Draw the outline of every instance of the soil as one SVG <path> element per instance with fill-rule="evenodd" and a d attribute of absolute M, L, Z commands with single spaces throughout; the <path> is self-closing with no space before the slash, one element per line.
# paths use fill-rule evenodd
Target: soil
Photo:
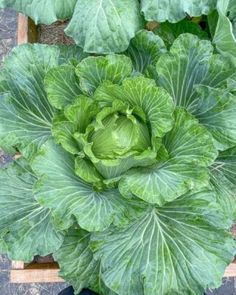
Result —
<path fill-rule="evenodd" d="M 10 156 L 5 153 L 4 152 L 0 147 L 0 169 L 6 165 L 11 161 L 12 161 L 12 160 L 11 156 Z"/>
<path fill-rule="evenodd" d="M 16 16 L 17 16 L 16 12 L 10 9 L 6 10 L 4 10 L 0 9 L 0 67 L 4 58 L 12 48 L 12 47 L 16 45 L 16 27 L 17 29 Z"/>
<path fill-rule="evenodd" d="M 38 28 L 38 41 L 39 43 L 48 44 L 64 44 L 68 45 L 75 44 L 72 38 L 71 38 L 65 34 L 64 30 L 67 26 L 69 22 L 70 21 L 58 21 L 51 25 L 39 25 Z M 53 31 L 53 35 L 52 33 Z"/>
<path fill-rule="evenodd" d="M 236 239 L 236 221 L 231 228 L 231 233 L 235 241 Z"/>

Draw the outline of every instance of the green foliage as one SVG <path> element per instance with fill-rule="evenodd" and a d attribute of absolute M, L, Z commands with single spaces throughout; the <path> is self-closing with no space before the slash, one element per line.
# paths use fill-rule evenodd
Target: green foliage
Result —
<path fill-rule="evenodd" d="M 171 45 L 160 37 L 170 35 L 169 24 L 165 35 L 141 30 L 132 41 L 124 55 L 88 56 L 76 47 L 64 47 L 37 45 L 27 45 L 16 48 L 6 60 L 0 76 L 0 145 L 17 150 L 23 157 L 0 171 L 1 190 L 0 195 L 0 247 L 14 259 L 32 260 L 32 256 L 53 253 L 61 267 L 61 276 L 73 284 L 77 293 L 83 288 L 89 288 L 103 295 L 149 295 L 188 294 L 201 295 L 205 289 L 219 287 L 225 269 L 234 256 L 236 247 L 228 231 L 236 215 L 235 197 L 236 187 L 236 106 L 235 67 L 225 55 L 216 54 L 211 42 L 197 32 L 181 34 Z M 212 3 L 199 10 L 187 5 L 176 14 L 164 17 L 170 20 L 182 18 L 182 12 L 206 13 L 215 5 Z M 142 1 L 141 5 L 147 8 L 148 1 Z"/>
<path fill-rule="evenodd" d="M 216 46 L 217 50 L 223 55 L 230 57 L 235 64 L 236 62 L 236 6 L 235 1 L 231 0 L 219 0 L 217 4 L 217 11 L 218 13 L 213 16 L 209 16 L 209 23 L 216 29 L 212 33 L 213 42 Z"/>
<path fill-rule="evenodd" d="M 75 40 L 76 44 L 83 48 L 85 52 L 104 54 L 112 53 L 113 52 L 117 53 L 125 51 L 128 47 L 131 40 L 139 30 L 144 29 L 147 21 L 165 22 L 176 23 L 188 17 L 199 17 L 210 13 L 216 8 L 217 0 L 203 0 L 199 3 L 194 0 L 169 1 L 165 0 L 105 0 L 94 0 L 92 1 L 84 0 L 0 0 L 0 8 L 7 7 L 11 7 L 33 18 L 36 23 L 50 24 L 58 20 L 67 19 L 71 19 L 65 31 L 67 35 L 71 36 Z M 177 25 L 177 32 L 186 33 L 184 32 L 195 33 L 204 36 L 200 29 L 191 24 L 183 27 Z M 169 31 L 165 36 L 171 37 L 172 32 Z"/>
<path fill-rule="evenodd" d="M 11 163 L 9 167 L 0 170 L 0 180 L 1 184 L 0 199 L 1 216 L 0 219 L 1 227 L 0 232 L 0 236 L 5 242 L 7 246 L 6 249 L 11 258 L 31 262 L 35 255 L 45 256 L 59 248 L 63 241 L 64 233 L 61 231 L 56 231 L 52 222 L 52 217 L 49 210 L 44 207 L 34 199 L 33 187 L 37 180 L 37 178 L 28 164 L 23 158 L 14 163 Z"/>

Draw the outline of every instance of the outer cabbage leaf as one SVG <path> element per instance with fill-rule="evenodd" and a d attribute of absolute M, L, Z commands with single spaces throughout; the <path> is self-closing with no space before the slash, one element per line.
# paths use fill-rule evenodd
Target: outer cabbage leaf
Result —
<path fill-rule="evenodd" d="M 202 86 L 197 88 L 200 97 L 198 101 L 198 105 L 194 113 L 194 114 L 198 119 L 201 124 L 202 124 L 210 131 L 214 138 L 216 147 L 220 150 L 224 150 L 231 147 L 236 146 L 236 96 L 231 94 L 227 90 L 215 89 L 210 87 Z"/>
<path fill-rule="evenodd" d="M 76 73 L 79 78 L 81 88 L 85 93 L 92 94 L 100 84 L 104 81 L 110 81 L 119 85 L 125 78 L 130 76 L 132 72 L 132 64 L 131 60 L 127 57 L 123 55 L 107 55 L 109 56 L 91 57 L 87 58 L 83 61 L 79 63 L 76 69 Z"/>
<path fill-rule="evenodd" d="M 181 34 L 175 41 L 170 49 L 170 53 L 163 54 L 158 61 L 156 67 L 158 75 L 158 84 L 166 89 L 174 99 L 177 105 L 188 108 L 193 99 L 194 93 L 194 86 L 203 82 L 204 78 L 208 74 L 209 60 L 213 53 L 213 47 L 209 41 L 201 40 L 196 36 L 189 34 Z"/>
<path fill-rule="evenodd" d="M 215 43 L 217 50 L 223 55 L 225 55 L 231 57 L 235 64 L 236 62 L 236 32 L 235 28 L 236 20 L 236 8 L 235 1 L 231 0 L 219 0 L 217 4 L 218 17 L 218 21 L 217 22 L 215 18 L 211 19 L 210 17 L 210 23 L 213 23 L 215 26 L 214 36 L 213 39 L 213 43 Z M 216 21 L 216 26 L 215 24 Z"/>
<path fill-rule="evenodd" d="M 150 71 L 152 71 L 158 60 L 161 55 L 166 52 L 166 48 L 163 40 L 152 32 L 144 30 L 140 30 L 136 35 L 131 41 L 130 45 L 126 53 L 132 59 L 134 69 L 139 72 L 143 73 L 148 76 Z"/>
<path fill-rule="evenodd" d="M 172 45 L 175 39 L 180 35 L 184 33 L 190 33 L 194 35 L 196 35 L 201 39 L 208 39 L 208 36 L 206 32 L 201 29 L 200 25 L 189 20 L 185 19 L 175 24 L 174 24 L 167 22 L 159 24 L 159 26 L 153 31 L 159 36 L 160 36 L 165 43 L 168 48 Z"/>
<path fill-rule="evenodd" d="M 73 285 L 76 294 L 79 294 L 83 288 L 88 288 L 100 294 L 115 295 L 115 293 L 108 289 L 105 285 L 101 279 L 100 274 L 100 262 L 95 260 L 93 257 L 93 254 L 89 246 L 90 238 L 90 233 L 80 229 L 70 229 L 68 233 L 65 237 L 62 247 L 53 255 L 55 259 L 60 265 L 60 276 L 68 282 Z"/>
<path fill-rule="evenodd" d="M 170 158 L 178 158 L 183 163 L 190 163 L 204 167 L 208 166 L 213 163 L 217 155 L 217 151 L 213 145 L 212 138 L 209 132 L 191 115 L 185 110 L 181 108 L 177 108 L 175 112 L 175 124 L 172 130 L 165 136 L 164 140 L 164 144 L 169 154 Z"/>
<path fill-rule="evenodd" d="M 216 192 L 217 200 L 221 207 L 224 211 L 226 216 L 228 216 L 230 221 L 231 222 L 236 219 L 236 147 L 235 147 L 220 153 L 219 157 L 216 160 L 214 164 L 210 167 L 211 183 Z"/>
<path fill-rule="evenodd" d="M 59 19 L 64 19 L 69 18 L 72 16 L 74 9 L 77 0 L 34 0 L 0 0 L 0 7 L 2 8 L 7 7 L 11 7 L 31 17 L 37 25 L 39 23 L 50 24 L 54 22 Z"/>
<path fill-rule="evenodd" d="M 36 197 L 39 203 L 51 209 L 55 226 L 60 229 L 66 229 L 73 225 L 74 218 L 83 229 L 90 231 L 100 231 L 105 229 L 111 224 L 122 224 L 126 220 L 124 215 L 126 208 L 126 204 L 117 190 L 95 191 L 92 186 L 81 180 L 75 173 L 74 167 L 75 163 L 74 156 L 64 151 L 61 147 L 57 145 L 50 139 L 41 150 L 41 153 L 34 159 L 33 168 L 41 178 L 38 182 L 35 188 Z"/>
<path fill-rule="evenodd" d="M 174 99 L 177 105 L 185 107 L 192 112 L 196 106 L 199 97 L 196 92 L 196 86 L 200 84 L 216 88 L 224 85 L 229 77 L 234 73 L 234 69 L 229 64 L 227 60 L 217 55 L 213 55 L 213 47 L 209 41 L 205 40 L 200 40 L 198 37 L 191 34 L 181 34 L 175 41 L 170 49 L 170 52 L 161 56 L 157 63 L 156 69 L 159 77 L 157 83 L 168 91 Z"/>
<path fill-rule="evenodd" d="M 11 259 L 28 261 L 32 261 L 33 257 L 37 255 L 45 256 L 57 250 L 63 242 L 63 232 L 56 231 L 53 226 L 50 210 L 43 207 L 35 200 L 33 193 L 33 187 L 37 179 L 28 165 L 22 158 L 16 162 L 12 163 L 7 169 L 0 169 L 0 181 L 1 185 L 0 196 L 0 208 L 1 212 L 0 221 L 1 227 L 0 232 L 0 236 L 4 239 L 7 252 Z"/>
<path fill-rule="evenodd" d="M 233 76 L 228 79 L 227 84 L 229 91 L 230 91 L 234 94 L 236 94 L 236 74 L 233 75 Z"/>
<path fill-rule="evenodd" d="M 217 226 L 225 227 L 226 220 L 219 212 L 219 208 L 215 206 L 214 197 L 210 192 L 204 191 L 194 195 L 185 195 L 163 207 L 148 207 L 141 216 L 121 230 L 113 229 L 93 235 L 91 247 L 95 253 L 95 259 L 101 259 L 102 271 L 102 278 L 107 286 L 119 294 L 136 295 L 196 294 L 201 295 L 207 287 L 214 288 L 221 285 L 221 281 L 225 268 L 232 259 L 235 252 L 235 244 L 229 233 Z"/>
<path fill-rule="evenodd" d="M 226 94 L 222 95 L 217 94 L 217 99 L 214 94 L 221 92 L 213 88 L 226 88 L 235 70 L 223 56 L 213 55 L 213 47 L 209 41 L 199 40 L 198 37 L 188 34 L 183 34 L 175 41 L 170 50 L 170 54 L 163 54 L 157 62 L 158 84 L 166 89 L 174 98 L 176 105 L 185 107 L 190 112 L 198 117 L 201 123 L 205 125 L 209 130 L 217 141 L 217 147 L 221 149 L 228 148 L 235 144 L 235 132 L 232 123 L 234 119 L 232 114 L 234 109 L 234 97 Z M 207 91 L 202 90 L 210 86 L 209 95 L 206 95 Z M 208 86 L 206 87 L 196 87 L 200 85 Z"/>
<path fill-rule="evenodd" d="M 147 202 L 157 204 L 161 207 L 164 203 L 172 201 L 190 190 L 198 190 L 208 185 L 208 178 L 207 169 L 202 167 L 212 164 L 217 155 L 211 136 L 208 133 L 193 117 L 183 110 L 177 110 L 175 114 L 175 123 L 173 129 L 164 138 L 164 145 L 168 154 L 167 158 L 160 158 L 157 164 L 150 167 L 133 169 L 127 172 L 119 183 L 119 188 L 123 196 L 130 196 L 131 193 Z"/>
<path fill-rule="evenodd" d="M 78 0 L 76 6 L 72 19 L 66 30 L 67 35 L 71 36 L 79 46 L 83 47 L 85 52 L 100 53 L 105 54 L 113 52 L 121 52 L 126 50 L 130 41 L 134 36 L 137 31 L 143 27 L 143 21 L 140 13 L 138 0 L 94 0 L 96 1 Z"/>
<path fill-rule="evenodd" d="M 64 63 L 70 58 L 74 57 L 79 59 L 83 57 L 82 52 L 76 47 L 37 45 L 24 45 L 14 49 L 5 61 L 4 67 L 0 76 L 0 92 L 5 94 L 0 96 L 0 145 L 16 146 L 27 157 L 32 155 L 47 139 L 51 133 L 51 124 L 53 113 L 53 107 L 49 104 L 44 87 L 44 78 L 47 72 L 52 68 Z"/>
<path fill-rule="evenodd" d="M 218 20 L 218 14 L 217 10 L 214 10 L 214 11 L 210 13 L 207 17 L 207 22 L 210 35 L 212 37 L 214 36 Z"/>
<path fill-rule="evenodd" d="M 55 140 L 55 142 L 61 144 L 65 150 L 73 154 L 77 154 L 80 149 L 79 145 L 78 144 L 73 135 L 76 131 L 76 125 L 68 120 L 62 112 L 61 112 L 54 114 L 52 129 L 52 134 Z"/>
<path fill-rule="evenodd" d="M 103 81 L 111 81 L 114 83 L 120 84 L 125 78 L 130 76 L 132 72 L 132 62 L 128 57 L 120 55 L 107 55 L 109 56 L 91 57 L 87 57 L 76 66 L 76 68 L 72 65 L 62 65 L 58 67 L 55 67 L 48 72 L 45 78 L 45 88 L 51 105 L 58 109 L 63 109 L 68 105 L 73 103 L 78 95 L 79 95 L 83 92 L 87 94 L 92 94 Z M 79 59 L 80 60 L 87 55 L 83 54 Z"/>
<path fill-rule="evenodd" d="M 176 0 L 172 1 L 166 0 L 141 0 L 141 7 L 147 21 L 153 21 L 163 22 L 168 21 L 172 23 L 175 23 L 183 19 L 188 15 L 192 17 L 193 16 L 200 16 L 204 14 L 206 15 L 216 7 L 217 0 L 203 0 L 199 3 L 194 0 L 180 0 L 182 1 Z"/>
<path fill-rule="evenodd" d="M 56 67 L 48 71 L 45 77 L 44 82 L 45 88 L 50 104 L 54 107 L 58 109 L 63 109 L 66 105 L 72 103 L 78 95 L 82 93 L 79 85 L 79 81 L 75 73 L 75 67 L 72 65 L 61 65 L 63 66 Z"/>

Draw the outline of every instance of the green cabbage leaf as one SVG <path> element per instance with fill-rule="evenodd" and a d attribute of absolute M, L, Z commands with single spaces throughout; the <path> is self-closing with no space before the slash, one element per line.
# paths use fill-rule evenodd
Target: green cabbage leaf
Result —
<path fill-rule="evenodd" d="M 33 187 L 38 179 L 25 159 L 20 159 L 11 164 L 10 162 L 9 167 L 0 170 L 0 181 L 1 185 L 0 198 L 0 207 L 1 213 L 0 222 L 1 226 L 0 231 L 0 239 L 4 241 L 5 245 L 4 253 L 5 251 L 12 260 L 22 260 L 27 262 L 31 262 L 35 255 L 45 256 L 59 249 L 64 239 L 64 232 L 55 230 L 53 225 L 52 216 L 49 210 L 36 201 L 33 191 Z"/>
<path fill-rule="evenodd" d="M 230 57 L 235 64 L 236 60 L 236 6 L 235 1 L 231 0 L 219 0 L 217 4 L 217 12 L 218 12 L 217 16 L 213 15 L 213 16 L 209 15 L 209 22 L 215 29 L 213 33 L 213 42 L 216 46 L 217 50 L 223 55 Z"/>

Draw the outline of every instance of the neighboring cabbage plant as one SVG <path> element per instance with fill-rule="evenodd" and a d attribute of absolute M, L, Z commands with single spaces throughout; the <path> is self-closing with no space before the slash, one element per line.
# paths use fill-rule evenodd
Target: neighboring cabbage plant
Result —
<path fill-rule="evenodd" d="M 109 295 L 122 294 L 133 295 L 202 294 L 205 289 L 219 287 L 226 267 L 233 258 L 236 248 L 229 231 L 236 214 L 235 198 L 236 148 L 236 97 L 229 84 L 236 69 L 226 58 L 216 54 L 210 42 L 189 34 L 180 34 L 168 51 L 160 37 L 151 32 L 139 31 L 124 55 L 87 56 L 75 47 L 25 45 L 15 49 L 6 60 L 0 78 L 1 99 L 0 104 L 0 145 L 10 150 L 14 148 L 22 153 L 22 159 L 12 163 L 9 168 L 0 171 L 0 179 L 4 184 L 0 194 L 1 223 L 0 246 L 13 258 L 30 260 L 33 255 L 53 252 L 61 268 L 61 275 L 73 285 L 78 294 L 82 288 L 89 287 L 100 294 Z"/>
<path fill-rule="evenodd" d="M 218 51 L 222 54 L 231 57 L 234 63 L 236 63 L 236 2 L 233 0 L 218 0 L 217 7 L 217 12 L 212 13 L 209 17 L 209 23 L 212 28 L 213 43 L 215 44 Z"/>
<path fill-rule="evenodd" d="M 202 0 L 200 3 L 194 0 L 171 1 L 167 0 L 94 0 L 93 1 L 83 0 L 0 0 L 0 8 L 11 7 L 31 17 L 37 23 L 50 24 L 58 20 L 71 19 L 65 31 L 67 35 L 71 36 L 75 40 L 76 44 L 82 47 L 85 52 L 102 53 L 122 52 L 128 48 L 130 40 L 136 35 L 134 34 L 145 27 L 145 21 L 152 21 L 163 22 L 168 21 L 172 23 L 176 23 L 188 17 L 207 15 L 215 8 L 217 0 Z"/>

